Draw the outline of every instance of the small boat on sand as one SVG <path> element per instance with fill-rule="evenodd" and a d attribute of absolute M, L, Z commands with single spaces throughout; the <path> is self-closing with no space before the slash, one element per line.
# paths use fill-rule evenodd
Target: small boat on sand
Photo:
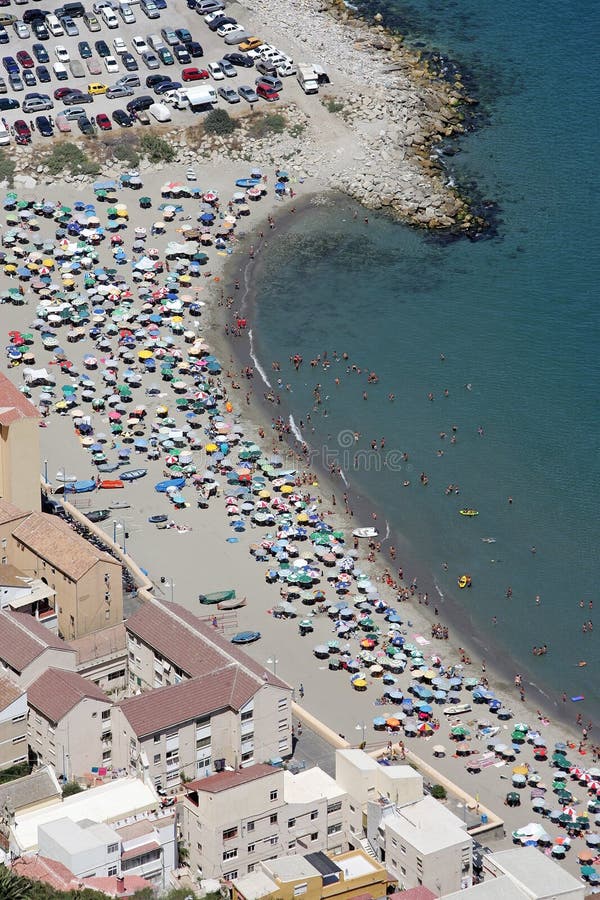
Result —
<path fill-rule="evenodd" d="M 226 590 L 208 594 L 206 595 L 200 594 L 198 597 L 199 602 L 204 605 L 211 605 L 235 600 L 236 595 L 235 590 Z"/>
<path fill-rule="evenodd" d="M 352 530 L 352 536 L 359 538 L 374 538 L 378 536 L 378 532 L 376 528 L 370 527 L 365 527 Z"/>
<path fill-rule="evenodd" d="M 478 510 L 477 510 L 470 508 L 460 509 L 460 514 L 463 516 L 470 517 L 474 517 L 478 515 L 479 514 Z"/>
<path fill-rule="evenodd" d="M 246 597 L 238 598 L 233 598 L 228 600 L 224 600 L 217 603 L 217 610 L 231 610 L 239 608 L 246 606 L 247 602 Z"/>

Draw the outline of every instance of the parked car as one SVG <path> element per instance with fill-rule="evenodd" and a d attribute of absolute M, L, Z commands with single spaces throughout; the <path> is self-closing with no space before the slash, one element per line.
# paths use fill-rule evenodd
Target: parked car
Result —
<path fill-rule="evenodd" d="M 221 27 L 226 24 L 237 24 L 237 20 L 222 13 L 223 14 L 217 14 L 211 21 L 208 26 L 212 32 L 217 32 L 217 29 Z"/>
<path fill-rule="evenodd" d="M 181 43 L 185 44 L 192 40 L 192 36 L 190 32 L 187 28 L 180 28 L 176 30 L 177 40 Z"/>
<path fill-rule="evenodd" d="M 19 73 L 9 73 L 9 83 L 12 90 L 18 92 L 24 90 L 24 84 L 21 77 Z"/>
<path fill-rule="evenodd" d="M 145 80 L 145 84 L 147 88 L 155 88 L 159 84 L 170 81 L 169 76 L 161 73 L 156 73 L 147 76 Z"/>
<path fill-rule="evenodd" d="M 160 17 L 160 12 L 156 4 L 153 0 L 140 0 L 140 8 L 149 19 L 154 19 Z"/>
<path fill-rule="evenodd" d="M 119 72 L 119 66 L 117 61 L 114 56 L 110 55 L 104 58 L 104 64 L 106 71 L 110 74 L 114 74 Z"/>
<path fill-rule="evenodd" d="M 19 73 L 19 67 L 14 57 L 10 56 L 5 56 L 2 61 L 5 69 L 9 75 L 12 73 Z"/>
<path fill-rule="evenodd" d="M 109 118 L 106 113 L 101 112 L 96 115 L 96 123 L 99 128 L 104 131 L 112 130 L 112 124 Z"/>
<path fill-rule="evenodd" d="M 143 37 L 138 35 L 132 38 L 132 45 L 134 50 L 140 55 L 141 55 L 149 50 L 148 44 L 146 42 Z"/>
<path fill-rule="evenodd" d="M 191 40 L 193 41 L 184 42 L 187 50 L 192 58 L 200 58 L 204 55 L 202 46 L 199 42 Z"/>
<path fill-rule="evenodd" d="M 183 82 L 202 80 L 209 78 L 209 74 L 207 70 L 194 67 L 187 67 L 182 70 L 181 76 Z"/>
<path fill-rule="evenodd" d="M 152 70 L 157 69 L 161 66 L 158 58 L 152 51 L 147 51 L 142 54 L 142 60 L 147 67 L 147 68 Z"/>
<path fill-rule="evenodd" d="M 127 46 L 124 40 L 120 37 L 116 37 L 113 41 L 113 45 L 115 54 L 120 56 L 122 53 L 127 52 Z"/>
<path fill-rule="evenodd" d="M 254 60 L 249 56 L 245 54 L 237 52 L 232 52 L 224 55 L 223 59 L 230 63 L 230 64 L 238 67 L 249 68 L 254 67 Z"/>
<path fill-rule="evenodd" d="M 61 19 L 61 23 L 63 27 L 65 34 L 72 37 L 79 35 L 79 30 L 76 24 L 72 18 L 68 16 L 66 16 Z"/>
<path fill-rule="evenodd" d="M 102 39 L 95 42 L 95 47 L 96 51 L 101 58 L 104 58 L 110 55 L 110 49 L 107 43 Z"/>
<path fill-rule="evenodd" d="M 5 97 L 0 97 L 0 111 L 7 111 L 20 108 L 20 104 L 19 101 L 13 98 Z"/>
<path fill-rule="evenodd" d="M 53 95 L 56 100 L 62 100 L 66 96 L 71 93 L 77 90 L 68 86 L 64 86 L 56 88 Z"/>
<path fill-rule="evenodd" d="M 282 81 L 278 77 L 270 75 L 261 75 L 256 79 L 255 84 L 259 85 L 261 84 L 266 86 L 277 92 L 281 91 L 283 87 Z"/>
<path fill-rule="evenodd" d="M 25 121 L 21 119 L 15 120 L 14 126 L 17 143 L 25 144 L 31 142 L 31 130 Z"/>
<path fill-rule="evenodd" d="M 18 20 L 13 23 L 13 28 L 17 36 L 21 40 L 28 40 L 31 34 L 30 30 L 26 23 L 21 20 Z"/>
<path fill-rule="evenodd" d="M 60 115 L 61 115 L 70 122 L 77 121 L 80 117 L 85 115 L 85 110 L 80 106 L 75 106 L 61 111 Z"/>
<path fill-rule="evenodd" d="M 49 55 L 46 49 L 43 44 L 39 43 L 34 43 L 32 47 L 32 51 L 35 57 L 39 63 L 45 63 L 49 62 Z"/>
<path fill-rule="evenodd" d="M 269 102 L 275 101 L 279 99 L 279 93 L 270 86 L 263 83 L 259 83 L 256 88 L 256 92 L 258 96 L 264 99 Z"/>
<path fill-rule="evenodd" d="M 245 100 L 250 103 L 258 102 L 259 98 L 256 92 L 252 87 L 245 85 L 238 87 L 238 94 Z"/>
<path fill-rule="evenodd" d="M 130 52 L 126 52 L 121 55 L 121 61 L 125 69 L 130 72 L 137 71 L 139 67 L 137 61 Z"/>
<path fill-rule="evenodd" d="M 108 87 L 107 85 L 101 82 L 92 82 L 88 84 L 87 90 L 88 94 L 93 96 L 98 95 L 103 95 L 107 93 Z"/>
<path fill-rule="evenodd" d="M 90 45 L 87 41 L 80 41 L 78 44 L 78 51 L 81 59 L 89 59 L 92 55 L 92 51 Z"/>
<path fill-rule="evenodd" d="M 4 44 L 9 43 L 9 36 L 4 27 L 0 27 L 0 44 Z"/>
<path fill-rule="evenodd" d="M 61 133 L 69 133 L 71 130 L 71 126 L 69 121 L 61 113 L 56 116 L 55 122 L 56 126 Z"/>
<path fill-rule="evenodd" d="M 23 69 L 30 69 L 34 67 L 34 61 L 30 54 L 25 50 L 18 51 L 16 56 L 17 60 Z"/>
<path fill-rule="evenodd" d="M 210 62 L 207 67 L 210 74 L 214 80 L 224 80 L 225 76 L 218 62 Z"/>
<path fill-rule="evenodd" d="M 37 116 L 35 120 L 36 127 L 38 132 L 41 136 L 48 137 L 52 137 L 54 134 L 54 129 L 51 124 L 47 116 Z"/>
<path fill-rule="evenodd" d="M 100 22 L 98 20 L 95 16 L 91 14 L 86 12 L 83 18 L 83 20 L 87 27 L 90 32 L 97 32 L 101 30 Z"/>
<path fill-rule="evenodd" d="M 129 74 L 122 76 L 117 80 L 116 85 L 122 85 L 131 88 L 139 87 L 141 83 L 139 75 Z"/>
<path fill-rule="evenodd" d="M 89 136 L 94 133 L 94 128 L 91 122 L 86 115 L 82 115 L 77 121 L 78 126 L 83 135 Z"/>
<path fill-rule="evenodd" d="M 179 42 L 179 39 L 175 30 L 169 27 L 165 27 L 161 29 L 161 35 L 166 44 L 173 46 Z"/>
<path fill-rule="evenodd" d="M 142 110 L 146 110 L 154 103 L 154 99 L 148 95 L 142 95 L 135 98 L 127 103 L 127 109 L 129 113 L 136 113 Z"/>
<path fill-rule="evenodd" d="M 121 127 L 130 127 L 134 124 L 131 118 L 125 111 L 121 109 L 117 109 L 112 113 L 112 117 L 113 121 L 117 123 Z"/>
<path fill-rule="evenodd" d="M 229 103 L 233 104 L 240 102 L 240 98 L 237 92 L 233 88 L 225 87 L 218 87 L 218 94 Z"/>
<path fill-rule="evenodd" d="M 50 35 L 45 23 L 42 19 L 35 19 L 32 24 L 32 30 L 38 40 L 49 40 Z"/>
<path fill-rule="evenodd" d="M 97 75 L 101 74 L 102 70 L 101 64 L 98 59 L 93 57 L 86 60 L 86 64 L 88 71 L 90 75 Z"/>
<path fill-rule="evenodd" d="M 165 46 L 161 46 L 156 52 L 161 62 L 165 65 L 174 65 L 175 59 L 169 48 Z"/>
<path fill-rule="evenodd" d="M 242 52 L 246 52 L 257 49 L 264 43 L 261 39 L 255 36 L 251 36 L 246 40 L 240 43 L 239 48 Z"/>
<path fill-rule="evenodd" d="M 228 60 L 224 59 L 219 60 L 219 64 L 225 76 L 229 78 L 233 77 L 237 77 L 237 70 Z"/>
<path fill-rule="evenodd" d="M 133 24 L 136 22 L 136 18 L 132 8 L 126 4 L 120 4 L 119 8 L 119 12 L 125 24 Z"/>
<path fill-rule="evenodd" d="M 38 83 L 34 72 L 30 69 L 24 69 L 21 75 L 23 81 L 26 86 L 34 86 Z"/>
<path fill-rule="evenodd" d="M 186 47 L 182 44 L 177 44 L 172 47 L 172 51 L 177 60 L 180 65 L 188 65 L 191 61 L 191 57 Z"/>
<path fill-rule="evenodd" d="M 134 92 L 132 88 L 117 83 L 107 89 L 106 95 L 107 99 L 119 99 L 125 97 L 133 96 Z"/>
<path fill-rule="evenodd" d="M 225 36 L 224 41 L 225 45 L 231 46 L 242 43 L 247 37 L 247 33 L 244 29 L 236 30 L 232 31 Z"/>
<path fill-rule="evenodd" d="M 104 22 L 109 29 L 114 29 L 119 27 L 119 20 L 113 9 L 104 6 L 101 12 L 101 16 Z"/>
<path fill-rule="evenodd" d="M 47 83 L 51 81 L 51 77 L 49 69 L 44 65 L 37 65 L 36 68 L 36 73 L 39 83 Z"/>
<path fill-rule="evenodd" d="M 93 102 L 93 95 L 89 93 L 86 93 L 78 89 L 74 89 L 64 96 L 63 95 L 62 101 L 65 106 L 72 106 L 91 103 Z"/>
<path fill-rule="evenodd" d="M 154 93 L 157 95 L 161 95 L 168 92 L 177 90 L 183 86 L 180 82 L 175 82 L 168 80 L 166 82 L 162 82 L 154 87 Z"/>

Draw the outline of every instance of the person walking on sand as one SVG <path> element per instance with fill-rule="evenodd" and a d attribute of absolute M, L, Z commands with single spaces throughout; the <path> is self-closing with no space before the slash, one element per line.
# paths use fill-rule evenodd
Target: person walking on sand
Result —
<path fill-rule="evenodd" d="M 305 698 L 304 697 L 304 693 L 305 693 L 303 684 L 301 683 L 300 682 L 299 689 L 299 694 L 301 699 Z"/>

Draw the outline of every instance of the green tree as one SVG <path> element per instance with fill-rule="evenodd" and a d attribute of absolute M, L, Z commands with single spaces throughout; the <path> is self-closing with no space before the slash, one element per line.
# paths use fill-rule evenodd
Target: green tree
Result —
<path fill-rule="evenodd" d="M 151 133 L 147 133 L 142 136 L 140 143 L 140 150 L 142 154 L 148 158 L 150 162 L 156 163 L 161 162 L 170 162 L 174 160 L 176 156 L 176 151 L 167 141 L 160 137 Z"/>
<path fill-rule="evenodd" d="M 233 133 L 237 126 L 235 121 L 229 115 L 226 110 L 217 108 L 209 112 L 204 121 L 204 127 L 206 134 L 227 135 Z"/>
<path fill-rule="evenodd" d="M 63 797 L 66 797 L 82 792 L 83 788 L 76 782 L 68 782 L 63 786 L 62 791 Z"/>
<path fill-rule="evenodd" d="M 14 873 L 3 865 L 0 865 L 0 900 L 28 900 L 32 895 L 30 891 L 31 887 L 31 882 Z"/>
<path fill-rule="evenodd" d="M 15 161 L 3 151 L 0 151 L 0 181 L 6 180 L 9 186 L 12 186 L 15 172 Z"/>
<path fill-rule="evenodd" d="M 94 161 L 89 159 L 85 153 L 76 144 L 69 142 L 55 143 L 55 145 L 50 153 L 42 160 L 49 169 L 50 174 L 57 175 L 66 173 L 75 174 L 87 174 L 94 175 L 99 172 L 99 167 Z"/>

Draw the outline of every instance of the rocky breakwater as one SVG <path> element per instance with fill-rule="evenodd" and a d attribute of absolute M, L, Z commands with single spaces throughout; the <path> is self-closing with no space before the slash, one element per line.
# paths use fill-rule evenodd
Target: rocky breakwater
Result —
<path fill-rule="evenodd" d="M 338 0 L 270 0 L 268 20 L 283 26 L 298 46 L 297 61 L 319 63 L 330 75 L 333 84 L 321 87 L 319 100 L 330 117 L 340 118 L 345 126 L 338 139 L 344 143 L 343 152 L 327 153 L 321 173 L 331 187 L 343 191 L 370 209 L 384 209 L 409 223 L 434 229 L 449 229 L 470 234 L 484 230 L 485 221 L 471 213 L 468 203 L 450 182 L 433 149 L 436 143 L 462 131 L 461 108 L 473 101 L 466 97 L 459 79 L 450 84 L 432 74 L 419 55 L 403 46 L 401 36 L 389 34 L 379 22 L 372 25 L 357 17 Z M 313 134 L 316 125 L 324 133 L 333 123 L 326 124 L 321 116 L 312 114 Z M 309 149 L 306 143 L 298 148 L 298 164 Z M 319 155 L 313 152 L 311 162 Z"/>

